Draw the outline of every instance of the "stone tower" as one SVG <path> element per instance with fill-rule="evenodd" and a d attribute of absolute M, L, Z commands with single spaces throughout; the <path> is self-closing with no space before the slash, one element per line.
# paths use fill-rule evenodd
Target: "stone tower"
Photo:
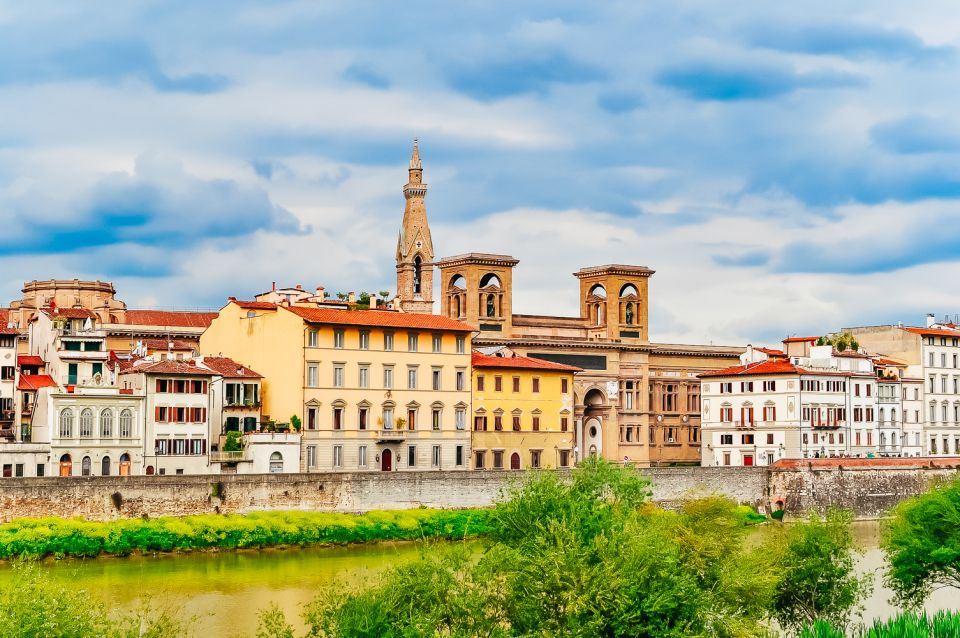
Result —
<path fill-rule="evenodd" d="M 433 314 L 433 264 L 434 254 L 424 201 L 428 186 L 423 183 L 423 171 L 418 148 L 418 142 L 415 138 L 409 169 L 409 179 L 403 190 L 406 201 L 402 225 L 399 233 L 396 256 L 397 284 L 397 296 L 400 302 L 400 308 L 405 312 Z"/>

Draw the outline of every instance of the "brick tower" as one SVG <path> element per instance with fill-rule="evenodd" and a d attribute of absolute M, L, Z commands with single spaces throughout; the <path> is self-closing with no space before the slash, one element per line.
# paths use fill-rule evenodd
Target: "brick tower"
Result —
<path fill-rule="evenodd" d="M 409 179 L 403 190 L 406 202 L 402 225 L 399 233 L 396 256 L 397 284 L 397 296 L 402 310 L 406 312 L 429 314 L 433 313 L 433 264 L 434 254 L 425 205 L 427 185 L 423 183 L 423 171 L 418 148 L 418 142 L 415 138 L 409 169 Z"/>

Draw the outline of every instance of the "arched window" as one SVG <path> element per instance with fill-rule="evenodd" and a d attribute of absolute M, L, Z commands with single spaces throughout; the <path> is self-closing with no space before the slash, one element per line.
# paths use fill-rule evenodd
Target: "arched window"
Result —
<path fill-rule="evenodd" d="M 501 282 L 498 276 L 492 273 L 488 273 L 482 277 L 480 281 L 480 288 L 493 287 L 497 288 L 501 288 Z"/>
<path fill-rule="evenodd" d="M 270 473 L 283 473 L 283 460 L 281 452 L 273 452 L 270 457 L 270 462 L 269 469 Z"/>
<path fill-rule="evenodd" d="M 891 436 L 891 443 L 893 446 L 897 446 L 897 433 L 892 431 Z"/>
<path fill-rule="evenodd" d="M 59 430 L 61 438 L 72 438 L 72 431 L 74 418 L 71 408 L 66 408 L 60 414 L 60 425 Z"/>
<path fill-rule="evenodd" d="M 625 323 L 628 325 L 632 325 L 634 322 L 634 310 L 633 303 L 627 303 L 625 310 Z"/>
<path fill-rule="evenodd" d="M 92 462 L 90 456 L 84 456 L 82 460 L 81 469 L 81 476 L 90 476 L 92 468 Z"/>
<path fill-rule="evenodd" d="M 620 291 L 620 298 L 623 298 L 632 296 L 638 299 L 639 295 L 635 286 L 631 284 L 625 284 Z"/>
<path fill-rule="evenodd" d="M 879 410 L 879 424 L 882 426 L 885 422 L 885 409 L 881 407 Z"/>
<path fill-rule="evenodd" d="M 111 468 L 111 461 L 109 456 L 104 456 L 101 463 L 101 476 L 109 476 Z"/>
<path fill-rule="evenodd" d="M 120 438 L 131 438 L 132 434 L 132 411 L 129 409 L 124 409 L 120 414 L 119 422 Z"/>
<path fill-rule="evenodd" d="M 414 258 L 414 293 L 417 294 L 421 293 L 422 260 L 419 254 Z"/>
<path fill-rule="evenodd" d="M 496 316 L 496 300 L 494 294 L 488 294 L 486 300 L 486 316 L 491 318 Z"/>
<path fill-rule="evenodd" d="M 598 297 L 602 298 L 606 298 L 607 294 L 605 289 L 603 285 L 598 283 L 591 287 L 589 291 L 589 295 Z"/>
<path fill-rule="evenodd" d="M 450 286 L 462 290 L 466 290 L 466 286 L 467 287 L 465 278 L 461 275 L 458 274 L 453 276 L 450 282 Z"/>
<path fill-rule="evenodd" d="M 79 436 L 82 438 L 91 438 L 93 434 L 93 413 L 91 409 L 87 408 L 80 413 L 79 430 Z"/>
<path fill-rule="evenodd" d="M 892 408 L 891 411 L 890 416 L 890 420 L 892 425 L 896 425 L 897 419 L 897 412 L 895 408 Z"/>
<path fill-rule="evenodd" d="M 100 434 L 101 438 L 111 438 L 113 435 L 113 412 L 109 408 L 102 411 L 100 415 Z"/>

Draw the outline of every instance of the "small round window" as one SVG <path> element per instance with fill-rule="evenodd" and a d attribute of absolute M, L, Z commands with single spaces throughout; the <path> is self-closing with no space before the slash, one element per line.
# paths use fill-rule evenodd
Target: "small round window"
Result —
<path fill-rule="evenodd" d="M 590 435 L 591 437 L 595 437 L 597 434 L 597 430 L 596 426 L 591 426 L 590 431 Z"/>

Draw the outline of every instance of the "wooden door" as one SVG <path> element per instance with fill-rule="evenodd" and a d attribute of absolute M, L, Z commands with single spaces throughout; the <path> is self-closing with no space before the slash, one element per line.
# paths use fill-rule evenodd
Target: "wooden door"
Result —
<path fill-rule="evenodd" d="M 381 455 L 381 470 L 386 472 L 387 471 L 392 471 L 392 453 L 390 449 L 385 449 Z"/>
<path fill-rule="evenodd" d="M 520 470 L 521 466 L 520 455 L 514 451 L 510 458 L 510 470 Z"/>

